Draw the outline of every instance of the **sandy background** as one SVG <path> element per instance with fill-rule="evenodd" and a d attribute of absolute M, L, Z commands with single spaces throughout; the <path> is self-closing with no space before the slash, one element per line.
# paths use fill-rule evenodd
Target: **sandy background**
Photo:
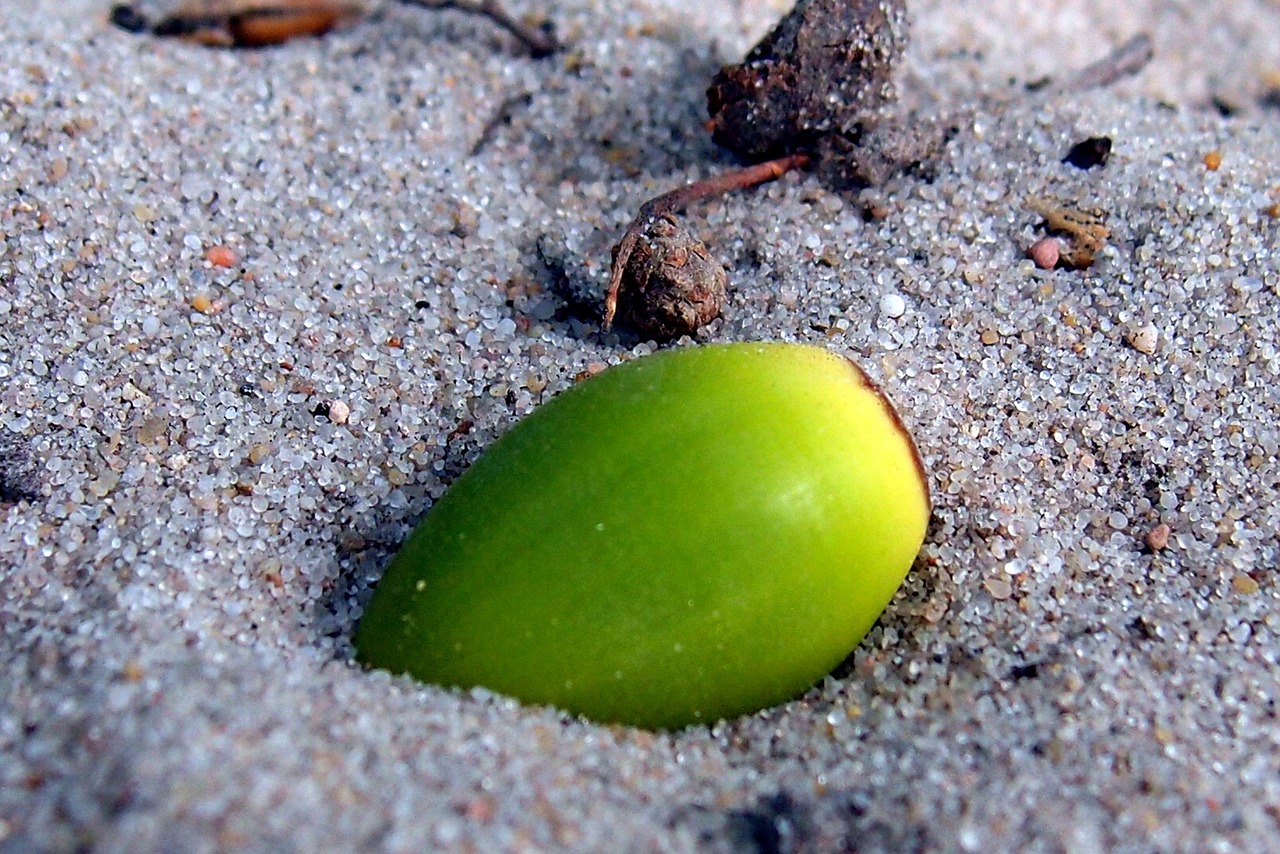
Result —
<path fill-rule="evenodd" d="M 730 269 L 731 303 L 705 340 L 802 339 L 853 355 L 885 386 L 914 432 L 933 480 L 935 521 L 910 580 L 845 669 L 793 703 L 747 718 L 668 735 L 601 727 L 483 693 L 454 694 L 352 667 L 348 638 L 371 586 L 414 522 L 481 448 L 580 372 L 654 349 L 566 310 L 535 247 L 543 234 L 587 277 L 602 278 L 608 249 L 644 198 L 732 164 L 703 133 L 705 84 L 784 12 L 782 2 L 512 3 L 553 17 L 570 49 L 533 62 L 482 20 L 397 6 L 346 32 L 256 53 L 216 51 L 112 30 L 102 3 L 5 3 L 0 11 L 0 851 L 632 850 L 637 851 L 1272 851 L 1280 849 L 1280 618 L 1275 574 L 1280 503 L 1279 221 L 1280 185 L 1280 3 L 917 2 L 903 92 L 966 116 L 931 181 L 905 178 L 855 197 L 833 193 L 808 175 L 693 208 L 689 221 Z M 1024 256 L 1042 221 L 1024 202 L 1036 194 L 1104 208 L 1114 237 L 1088 271 L 1039 271 Z M 1029 100 L 1022 84 L 1067 75 L 1140 30 L 1153 34 L 1157 57 L 1143 74 L 1108 89 Z M 1076 140 L 1111 135 L 1115 151 L 1105 168 L 1083 171 L 1059 162 Z M 1153 553 L 1143 539 L 1160 522 L 1173 529 L 1168 548 Z M 515 106 L 477 154 L 472 150 L 504 103 Z M 332 400 L 350 408 L 345 424 L 313 414 Z M 205 260 L 221 244 L 238 256 L 230 269 Z"/>

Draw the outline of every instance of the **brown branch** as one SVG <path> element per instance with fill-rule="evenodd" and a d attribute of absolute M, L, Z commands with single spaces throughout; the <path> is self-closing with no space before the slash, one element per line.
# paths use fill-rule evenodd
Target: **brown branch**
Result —
<path fill-rule="evenodd" d="M 1065 88 L 1076 91 L 1106 87 L 1123 78 L 1137 74 L 1151 61 L 1154 51 L 1152 39 L 1145 32 L 1135 36 L 1116 48 L 1106 56 L 1075 73 L 1067 82 Z"/>
<path fill-rule="evenodd" d="M 796 154 L 743 168 L 687 184 L 652 199 L 643 204 L 615 250 L 612 264 L 610 285 L 606 293 L 603 329 L 607 332 L 611 327 L 617 308 L 618 291 L 629 260 L 645 227 L 658 217 L 672 212 L 694 201 L 733 191 L 746 189 L 778 179 L 790 171 L 806 167 L 810 163 L 808 155 Z"/>
<path fill-rule="evenodd" d="M 498 0 L 400 0 L 406 4 L 432 9 L 452 9 L 488 18 L 517 38 L 527 49 L 534 59 L 547 57 L 561 49 L 561 45 L 552 33 L 542 28 L 529 25 L 513 17 L 501 4 Z"/>
<path fill-rule="evenodd" d="M 529 105 L 533 97 L 532 93 L 525 91 L 505 98 L 499 105 L 492 116 L 486 123 L 469 152 L 470 156 L 474 157 L 481 153 L 492 141 L 501 127 L 511 122 L 518 108 Z"/>

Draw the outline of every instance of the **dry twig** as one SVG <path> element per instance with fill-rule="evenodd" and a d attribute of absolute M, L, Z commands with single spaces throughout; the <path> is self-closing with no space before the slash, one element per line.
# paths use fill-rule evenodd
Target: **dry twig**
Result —
<path fill-rule="evenodd" d="M 152 25 L 140 11 L 130 4 L 118 4 L 111 9 L 110 19 L 117 27 L 133 32 L 149 32 L 158 36 L 178 37 L 217 47 L 260 47 L 278 44 L 299 37 L 320 36 L 337 27 L 357 21 L 369 13 L 374 5 L 368 0 L 184 0 L 175 11 Z M 402 3 L 432 9 L 453 9 L 487 18 L 519 39 L 534 58 L 546 57 L 561 48 L 550 26 L 532 26 L 512 16 L 498 0 L 397 0 Z"/>
<path fill-rule="evenodd" d="M 543 58 L 560 50 L 561 45 L 548 26 L 532 26 L 514 17 L 496 0 L 399 0 L 408 5 L 414 5 L 432 9 L 451 9 L 486 17 L 521 41 L 533 58 Z"/>

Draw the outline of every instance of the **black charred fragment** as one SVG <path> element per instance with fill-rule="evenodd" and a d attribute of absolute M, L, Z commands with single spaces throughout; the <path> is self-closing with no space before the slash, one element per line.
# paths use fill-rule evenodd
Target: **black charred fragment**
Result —
<path fill-rule="evenodd" d="M 1015 681 L 1020 681 L 1038 678 L 1040 675 L 1041 662 L 1029 662 L 1011 668 L 1009 674 L 1009 678 Z"/>
<path fill-rule="evenodd" d="M 1154 629 L 1144 617 L 1138 615 L 1125 627 L 1135 642 L 1140 642 L 1156 640 L 1157 636 Z"/>
<path fill-rule="evenodd" d="M 110 11 L 109 20 L 112 25 L 128 32 L 137 34 L 145 32 L 149 26 L 147 18 L 134 7 L 127 4 L 116 4 Z"/>
<path fill-rule="evenodd" d="M 1220 95 L 1215 95 L 1211 98 L 1211 102 L 1218 115 L 1224 118 L 1232 118 L 1241 112 L 1239 105 L 1227 99 Z"/>
<path fill-rule="evenodd" d="M 160 20 L 151 31 L 153 35 L 164 38 L 177 38 L 190 37 L 208 31 L 219 31 L 227 27 L 227 19 L 209 16 L 191 17 L 174 15 Z"/>
<path fill-rule="evenodd" d="M 1062 161 L 1080 169 L 1088 170 L 1097 167 L 1105 166 L 1111 154 L 1113 143 L 1110 137 L 1100 136 L 1088 138 L 1074 145 L 1069 151 Z"/>

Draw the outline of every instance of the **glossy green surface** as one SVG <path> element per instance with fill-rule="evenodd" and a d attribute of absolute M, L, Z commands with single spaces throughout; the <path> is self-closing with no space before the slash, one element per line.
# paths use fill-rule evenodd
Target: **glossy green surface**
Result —
<path fill-rule="evenodd" d="M 390 565 L 354 637 L 360 661 L 446 686 L 482 686 L 529 702 L 550 704 L 601 721 L 668 729 L 751 712 L 790 699 L 824 676 L 854 648 L 896 591 L 921 545 L 929 513 L 928 495 L 913 447 L 889 406 L 849 361 L 819 349 L 789 344 L 733 344 L 668 351 L 607 370 L 545 404 L 493 445 L 434 507 Z"/>

